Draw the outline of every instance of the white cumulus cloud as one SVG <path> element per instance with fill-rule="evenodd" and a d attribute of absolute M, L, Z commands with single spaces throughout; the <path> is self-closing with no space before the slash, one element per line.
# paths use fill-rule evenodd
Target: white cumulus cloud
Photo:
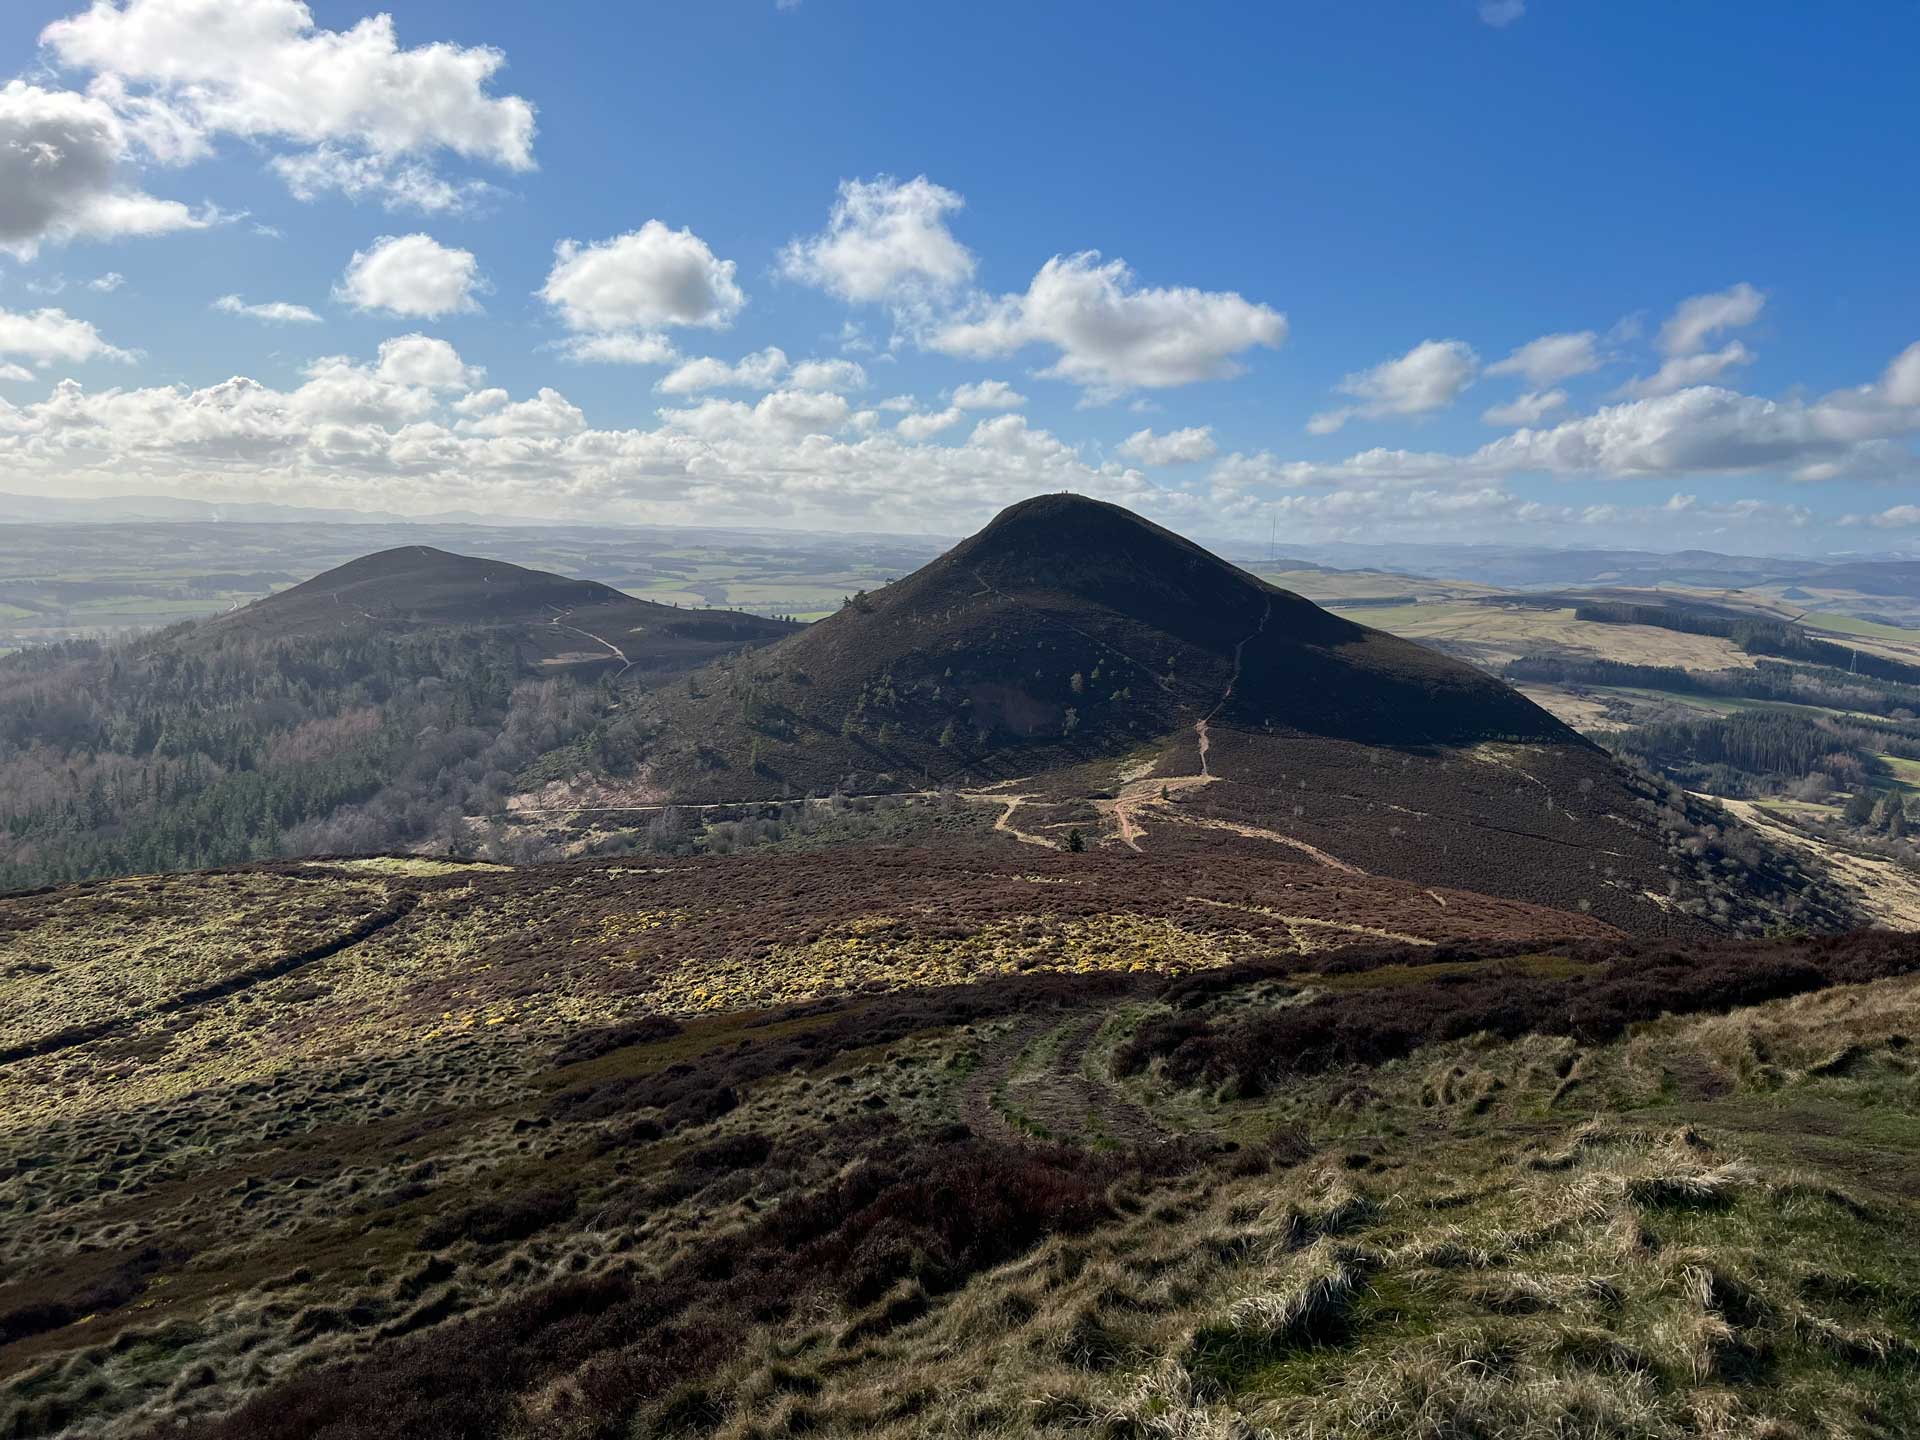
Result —
<path fill-rule="evenodd" d="M 731 363 L 712 357 L 700 357 L 683 362 L 656 383 L 656 389 L 669 394 L 689 394 L 715 389 L 772 390 L 788 367 L 788 357 L 779 347 L 768 347 Z"/>
<path fill-rule="evenodd" d="M 787 381 L 792 388 L 803 390 L 840 391 L 864 389 L 868 382 L 866 371 L 859 363 L 843 359 L 814 360 L 801 361 L 793 366 Z"/>
<path fill-rule="evenodd" d="M 958 407 L 951 406 L 939 412 L 904 415 L 895 425 L 896 432 L 910 441 L 920 441 L 945 431 L 961 423 L 965 418 L 965 413 Z"/>
<path fill-rule="evenodd" d="M 30 312 L 17 312 L 0 309 L 0 356 L 19 356 L 42 365 L 58 362 L 79 363 L 97 359 L 132 361 L 134 355 L 105 341 L 92 323 L 73 316 L 59 308 L 44 308 Z"/>
<path fill-rule="evenodd" d="M 1509 402 L 1493 405 L 1483 412 L 1482 419 L 1492 425 L 1511 427 L 1536 425 L 1543 419 L 1566 406 L 1569 397 L 1565 389 L 1525 392 Z"/>
<path fill-rule="evenodd" d="M 558 345 L 562 357 L 575 363 L 598 363 L 654 366 L 674 363 L 679 357 L 670 340 L 657 333 L 576 334 Z"/>
<path fill-rule="evenodd" d="M 1441 483 L 1472 484 L 1520 473 L 1634 479 L 1755 473 L 1801 482 L 1856 480 L 1892 482 L 1920 479 L 1920 460 L 1909 444 L 1920 432 L 1920 403 L 1903 403 L 1913 348 L 1896 359 L 1876 382 L 1813 399 L 1772 400 L 1717 386 L 1699 386 L 1604 407 L 1593 414 L 1542 428 L 1525 428 L 1465 454 L 1374 448 L 1333 463 L 1284 460 L 1265 451 L 1225 456 L 1212 469 L 1215 483 L 1236 492 L 1265 488 L 1370 487 Z"/>
<path fill-rule="evenodd" d="M 1888 367 L 1881 382 L 1881 390 L 1886 400 L 1893 405 L 1920 407 L 1920 341 L 1905 349 Z"/>
<path fill-rule="evenodd" d="M 1597 334 L 1589 330 L 1545 335 L 1518 347 L 1502 360 L 1486 367 L 1486 374 L 1493 376 L 1513 375 L 1521 377 L 1534 389 L 1543 389 L 1563 380 L 1594 371 L 1602 362 L 1597 347 Z"/>
<path fill-rule="evenodd" d="M 1132 433 L 1117 447 L 1120 454 L 1143 464 L 1158 466 L 1198 462 L 1213 458 L 1218 452 L 1210 426 L 1197 426 L 1158 434 L 1148 427 Z"/>
<path fill-rule="evenodd" d="M 1652 376 L 1637 377 L 1622 387 L 1619 394 L 1643 398 L 1671 394 L 1689 387 L 1703 385 L 1717 379 L 1730 369 L 1752 363 L 1755 356 L 1742 342 L 1735 340 L 1716 351 L 1672 355 L 1666 360 Z"/>
<path fill-rule="evenodd" d="M 718 259 L 704 240 L 688 229 L 673 230 L 658 220 L 650 220 L 638 229 L 600 242 L 561 241 L 556 247 L 556 259 L 540 294 L 570 330 L 587 333 L 637 332 L 668 326 L 727 327 L 747 301 L 735 278 L 736 262 Z"/>
<path fill-rule="evenodd" d="M 852 302 L 895 301 L 912 292 L 952 290 L 972 279 L 976 257 L 955 239 L 948 227 L 946 217 L 964 207 L 962 196 L 921 176 L 905 182 L 883 175 L 869 181 L 843 180 L 825 229 L 816 235 L 791 241 L 781 252 L 780 267 L 785 275 Z"/>
<path fill-rule="evenodd" d="M 478 417 L 457 422 L 457 429 L 467 434 L 495 437 L 553 437 L 574 435 L 588 429 L 584 413 L 558 391 L 543 386 L 534 398 L 516 403 L 494 405 Z"/>
<path fill-rule="evenodd" d="M 484 368 L 465 364 L 452 344 L 442 339 L 415 333 L 386 340 L 379 347 L 376 372 L 381 379 L 400 385 L 417 386 L 436 391 L 472 389 L 484 376 Z"/>
<path fill-rule="evenodd" d="M 1765 304 L 1765 295 L 1750 284 L 1741 282 L 1725 291 L 1691 297 L 1682 301 L 1661 329 L 1658 342 L 1662 353 L 1669 356 L 1696 354 L 1706 348 L 1716 336 L 1728 329 L 1746 327 L 1757 319 Z"/>
<path fill-rule="evenodd" d="M 341 31 L 320 27 L 304 0 L 95 0 L 84 12 L 45 27 L 41 42 L 60 65 L 96 72 L 92 91 L 111 96 L 116 107 L 176 155 L 190 155 L 221 134 L 309 147 L 313 168 L 283 171 L 296 189 L 354 188 L 345 182 L 354 160 L 372 158 L 355 183 L 405 201 L 423 194 L 424 159 L 442 151 L 520 172 L 533 166 L 534 108 L 520 96 L 491 94 L 489 87 L 506 60 L 496 47 L 434 43 L 403 48 L 391 15 L 374 14 Z"/>
<path fill-rule="evenodd" d="M 831 436 L 847 422 L 852 409 L 844 398 L 833 393 L 780 390 L 765 395 L 755 404 L 713 398 L 687 408 L 662 410 L 659 415 L 665 427 L 712 440 L 796 440 L 808 436 Z"/>
<path fill-rule="evenodd" d="M 243 377 L 198 389 L 181 386 L 96 390 L 62 380 L 45 399 L 0 411 L 0 466 L 20 494 L 125 494 L 128 484 L 215 499 L 272 499 L 422 513 L 457 507 L 665 524 L 783 524 L 823 528 L 958 533 L 993 510 L 1033 494 L 1070 490 L 1140 507 L 1170 521 L 1197 514 L 1198 497 L 1161 490 L 1133 468 L 1086 464 L 1075 447 L 1010 415 L 989 420 L 959 443 L 918 445 L 889 430 L 864 426 L 841 397 L 821 392 L 775 392 L 751 404 L 718 398 L 662 414 L 660 424 L 643 428 L 596 427 L 562 396 L 546 391 L 516 402 L 498 388 L 459 396 L 381 378 L 381 366 L 335 357 L 313 362 L 299 387 L 286 391 Z"/>
<path fill-rule="evenodd" d="M 1027 402 L 1027 397 L 1019 393 L 1005 380 L 989 379 L 976 382 L 963 383 L 952 391 L 952 404 L 960 410 L 1008 410 L 1022 408 Z"/>
<path fill-rule="evenodd" d="M 1169 388 L 1240 373 L 1239 357 L 1254 346 L 1276 347 L 1286 338 L 1286 319 L 1277 311 L 1232 292 L 1208 292 L 1189 287 L 1143 288 L 1123 260 L 1102 261 L 1097 251 L 1052 258 L 1037 273 L 1025 293 L 984 302 L 976 314 L 944 324 L 930 337 L 932 347 L 950 354 L 981 358 L 1012 354 L 1032 344 L 1053 348 L 1058 356 L 1044 374 L 1078 383 L 1096 393 L 1109 394 L 1137 388 Z"/>
<path fill-rule="evenodd" d="M 31 260 L 43 243 L 147 235 L 204 227 L 212 220 L 177 201 L 157 198 L 140 190 L 131 173 L 136 141 L 128 122 L 100 98 L 68 91 L 48 90 L 16 79 L 0 88 L 0 250 Z"/>
<path fill-rule="evenodd" d="M 776 347 L 768 347 L 731 363 L 711 356 L 684 361 L 662 378 L 654 388 L 669 394 L 689 394 L 718 389 L 770 391 L 780 387 L 800 391 L 840 391 L 863 388 L 868 381 L 863 366 L 848 360 L 806 360 L 791 365 L 784 351 Z"/>
<path fill-rule="evenodd" d="M 1478 359 L 1472 348 L 1460 340 L 1426 340 L 1401 356 L 1367 370 L 1347 375 L 1336 389 L 1357 399 L 1358 403 L 1312 416 L 1307 427 L 1314 434 L 1331 434 L 1355 417 L 1414 416 L 1448 408 L 1478 375 Z"/>
<path fill-rule="evenodd" d="M 498 194 L 497 187 L 478 179 L 449 180 L 426 162 L 381 154 L 353 151 L 329 144 L 310 150 L 272 157 L 269 164 L 297 200 L 312 201 L 332 192 L 352 200 L 374 199 L 390 210 L 411 210 L 431 214 L 459 214 Z"/>
<path fill-rule="evenodd" d="M 269 302 L 247 303 L 239 294 L 229 294 L 218 298 L 213 304 L 213 308 L 221 312 L 277 324 L 322 324 L 321 317 L 308 307 L 290 302 Z"/>
<path fill-rule="evenodd" d="M 368 250 L 355 253 L 335 291 L 335 297 L 361 310 L 376 310 L 402 316 L 432 319 L 479 309 L 473 293 L 483 287 L 475 255 L 468 251 L 444 246 L 423 232 L 402 236 L 381 236 Z"/>

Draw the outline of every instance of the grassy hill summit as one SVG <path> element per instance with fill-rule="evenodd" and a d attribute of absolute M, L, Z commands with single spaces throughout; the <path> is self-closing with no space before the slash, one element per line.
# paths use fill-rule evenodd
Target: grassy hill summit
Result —
<path fill-rule="evenodd" d="M 685 666 L 743 644 L 766 643 L 794 632 L 792 623 L 740 612 L 687 610 L 639 599 L 602 584 L 424 546 L 403 546 L 359 558 L 200 626 L 193 636 L 200 645 L 229 641 L 239 634 L 251 639 L 277 640 L 329 633 L 364 625 L 393 629 L 492 627 L 521 630 L 532 658 L 553 661 L 576 655 L 629 667 Z"/>
<path fill-rule="evenodd" d="M 1068 493 L 1021 501 L 936 561 L 882 590 L 850 597 L 842 610 L 717 679 L 699 676 L 671 723 L 699 732 L 707 747 L 760 753 L 762 778 L 812 785 L 885 756 L 917 774 L 958 774 L 1017 754 L 1028 766 L 1071 763 L 1192 725 L 1197 719 L 1366 743 L 1469 743 L 1489 739 L 1580 743 L 1565 727 L 1506 685 L 1460 662 L 1337 616 L 1120 507 Z"/>
<path fill-rule="evenodd" d="M 634 598 L 603 585 L 418 545 L 368 555 L 227 614 L 118 642 L 74 641 L 0 659 L 0 888 L 108 874 L 188 868 L 288 853 L 458 847 L 466 816 L 495 810 L 542 754 L 598 735 L 626 697 L 679 672 L 795 632 L 796 623 L 729 611 L 686 610 Z"/>
<path fill-rule="evenodd" d="M 631 715 L 624 758 L 651 798 L 708 808 L 833 795 L 945 796 L 998 809 L 993 828 L 1035 848 L 1080 845 L 1164 854 L 1245 850 L 1596 914 L 1630 933 L 1766 927 L 1787 916 L 1828 929 L 1848 923 L 1847 905 L 1738 825 L 1652 777 L 1625 767 L 1500 680 L 1457 660 L 1331 613 L 1118 506 L 1063 493 L 1017 503 L 942 557 L 780 643 L 724 659 L 644 696 Z"/>

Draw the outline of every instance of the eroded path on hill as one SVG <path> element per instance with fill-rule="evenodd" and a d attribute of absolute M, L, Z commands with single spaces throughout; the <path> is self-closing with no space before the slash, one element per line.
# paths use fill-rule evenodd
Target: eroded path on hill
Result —
<path fill-rule="evenodd" d="M 1111 800 L 1094 801 L 1097 810 L 1114 820 L 1117 838 L 1135 852 L 1140 851 L 1139 839 L 1146 833 L 1139 816 L 1148 807 L 1164 814 L 1162 807 L 1177 794 L 1212 783 L 1218 778 L 1211 772 L 1209 754 L 1211 746 L 1209 724 L 1231 698 L 1240 677 L 1245 646 L 1263 632 L 1271 616 L 1271 600 L 1269 596 L 1257 627 L 1234 644 L 1232 670 L 1218 701 L 1194 725 L 1201 771 L 1193 775 L 1134 779 L 1123 784 Z"/>
<path fill-rule="evenodd" d="M 994 830 L 1005 833 L 1024 843 L 1056 850 L 1060 848 L 1059 841 L 1017 828 L 1012 822 L 1021 805 L 1037 797 L 1030 794 L 1013 794 L 970 792 L 955 792 L 966 800 L 976 803 L 997 804 L 1003 807 L 993 826 Z"/>
<path fill-rule="evenodd" d="M 1230 833 L 1287 847 L 1305 855 L 1316 863 L 1348 874 L 1365 875 L 1364 870 L 1305 841 L 1277 831 L 1242 823 L 1184 813 L 1168 809 L 1157 812 L 1175 823 L 1206 829 Z"/>
<path fill-rule="evenodd" d="M 1232 669 L 1227 683 L 1219 699 L 1207 715 L 1198 720 L 1194 727 L 1197 736 L 1202 777 L 1207 780 L 1213 779 L 1209 761 L 1210 742 L 1209 723 L 1230 701 L 1242 674 L 1245 646 L 1263 633 L 1271 617 L 1272 604 L 1270 595 L 1265 601 L 1261 618 L 1254 630 L 1239 640 L 1234 646 Z"/>
<path fill-rule="evenodd" d="M 552 627 L 594 642 L 610 651 L 613 656 L 621 662 L 622 667 L 614 678 L 624 675 L 634 664 L 621 647 L 603 637 L 575 626 L 562 623 L 573 614 L 572 609 L 557 610 L 548 623 Z"/>
<path fill-rule="evenodd" d="M 1283 847 L 1319 865 L 1350 874 L 1366 874 L 1364 870 L 1305 841 L 1270 828 L 1188 813 L 1175 808 L 1173 802 L 1184 794 L 1223 779 L 1212 770 L 1210 723 L 1230 702 L 1242 677 L 1245 648 L 1264 632 L 1272 617 L 1272 601 L 1268 596 L 1257 625 L 1233 645 L 1231 673 L 1213 706 L 1192 725 L 1200 765 L 1197 773 L 1167 776 L 1139 775 L 1125 779 L 1111 797 L 1091 800 L 1095 811 L 1113 825 L 1112 839 L 1141 854 L 1147 819 L 1224 833 Z M 872 798 L 929 799 L 946 793 L 968 803 L 999 807 L 992 829 L 1026 845 L 1058 851 L 1064 848 L 1060 840 L 1021 826 L 1016 820 L 1023 808 L 1053 804 L 1053 797 L 1007 788 L 1022 783 L 1018 778 L 969 789 L 877 792 Z M 670 802 L 627 806 L 514 807 L 515 816 L 632 812 L 667 809 Z M 672 805 L 688 812 L 718 811 L 766 803 L 763 799 Z M 632 664 L 614 643 L 562 623 L 569 611 L 558 611 L 549 623 L 603 644 L 627 665 Z M 997 595 L 1002 594 L 982 578 L 979 583 Z M 815 797 L 805 803 L 828 804 L 829 800 Z"/>
<path fill-rule="evenodd" d="M 151 1020 L 180 1014 L 225 999 L 356 947 L 410 916 L 420 901 L 413 891 L 401 891 L 380 908 L 362 917 L 342 933 L 315 944 L 234 971 L 216 980 L 185 990 L 141 1008 L 130 1009 L 105 1019 L 64 1029 L 0 1051 L 0 1066 L 41 1058 L 127 1032 Z"/>
<path fill-rule="evenodd" d="M 1142 851 L 1139 842 L 1146 832 L 1141 817 L 1149 813 L 1157 820 L 1224 832 L 1287 847 L 1320 864 L 1350 874 L 1365 874 L 1363 870 L 1309 843 L 1268 828 L 1185 813 L 1173 807 L 1172 802 L 1183 793 L 1209 785 L 1222 778 L 1211 771 L 1210 721 L 1229 704 L 1241 677 L 1245 647 L 1263 633 L 1271 617 L 1272 605 L 1269 597 L 1257 626 L 1234 645 L 1232 672 L 1215 706 L 1193 724 L 1201 770 L 1196 774 L 1158 777 L 1146 776 L 1125 781 L 1112 799 L 1094 801 L 1096 809 L 1115 823 L 1115 837 L 1133 851 Z"/>
<path fill-rule="evenodd" d="M 963 1088 L 959 1101 L 960 1118 L 977 1134 L 1109 1146 L 1150 1146 L 1177 1138 L 1114 1084 L 1098 1076 L 1089 1054 L 1108 1012 L 1098 1009 L 1061 1022 L 1055 1017 L 1024 1019 L 997 1037 Z"/>
<path fill-rule="evenodd" d="M 1185 898 L 1194 903 L 1259 915 L 1276 920 L 1287 926 L 1290 937 L 1299 953 L 1306 954 L 1330 947 L 1329 936 L 1363 937 L 1422 948 L 1435 948 L 1436 941 L 1419 936 L 1357 923 L 1283 913 L 1271 907 L 1190 895 Z M 1441 898 L 1429 890 L 1436 900 Z"/>

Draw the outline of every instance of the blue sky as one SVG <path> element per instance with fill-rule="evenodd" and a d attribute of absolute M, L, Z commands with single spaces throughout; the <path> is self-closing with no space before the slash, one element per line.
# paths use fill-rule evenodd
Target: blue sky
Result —
<path fill-rule="evenodd" d="M 1741 550 L 1882 550 L 1920 547 L 1920 290 L 1912 161 L 1920 7 L 1863 5 L 1813 21 L 1803 7 L 1437 0 L 1395 5 L 921 5 L 717 0 L 699 5 L 400 3 L 383 23 L 366 5 L 285 0 L 16 0 L 0 24 L 0 367 L 0 490 L 57 495 L 157 493 L 406 511 L 957 532 L 1032 491 L 1071 488 L 1123 501 L 1193 533 L 1712 547 Z"/>

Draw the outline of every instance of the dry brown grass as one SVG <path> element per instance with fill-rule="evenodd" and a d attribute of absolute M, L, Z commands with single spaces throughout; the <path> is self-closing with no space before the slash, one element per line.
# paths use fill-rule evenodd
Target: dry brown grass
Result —
<path fill-rule="evenodd" d="M 737 892 L 698 906 L 692 866 L 567 867 L 538 888 L 513 875 L 411 876 L 421 907 L 391 934 L 212 1006 L 151 1051 L 147 1030 L 0 1072 L 11 1107 L 0 1136 L 1 1434 L 129 1437 L 165 1421 L 195 1425 L 329 1364 L 369 1377 L 391 1358 L 555 1294 L 620 1292 L 653 1276 L 692 1274 L 778 1215 L 969 1123 L 985 1153 L 1028 1153 L 1015 1108 L 1088 1149 L 1074 1167 L 1112 1166 L 1083 1216 L 964 1273 L 904 1262 L 912 1247 L 861 1252 L 871 1280 L 710 1328 L 698 1378 L 608 1401 L 602 1372 L 622 1351 L 530 1373 L 477 1433 L 585 1436 L 610 1423 L 633 1434 L 1014 1435 L 1892 1435 L 1915 1417 L 1920 1297 L 1904 1267 L 1918 1231 L 1920 981 L 1845 986 L 1712 1018 L 1653 1021 L 1604 1046 L 1564 1037 L 1447 1040 L 1385 1065 L 1296 1077 L 1247 1099 L 1115 1077 L 1111 1062 L 1157 993 L 1121 973 L 1061 974 L 1076 959 L 1162 945 L 1168 969 L 1215 948 L 1285 954 L 1286 925 L 1262 913 L 1252 869 L 1215 875 L 1202 905 L 1190 874 L 1155 890 L 1136 866 L 1025 856 L 984 870 L 948 937 L 914 909 L 813 918 L 801 891 L 762 912 Z M 991 978 L 998 945 L 1042 963 L 952 991 L 829 996 L 782 1015 L 723 1010 L 566 1052 L 568 1039 L 648 1013 L 647 989 L 608 984 L 684 947 L 829 946 L 854 936 L 883 955 L 865 978 L 906 975 L 914 956 L 953 954 Z M 1251 1015 L 1343 987 L 1356 996 L 1488 968 L 1459 956 L 1320 977 L 1203 974 L 1186 981 L 1199 1014 Z M 248 884 L 372 889 L 323 869 Z M 14 943 L 58 943 L 62 922 L 42 922 Z M 1491 965 L 1548 966 L 1538 953 Z"/>

